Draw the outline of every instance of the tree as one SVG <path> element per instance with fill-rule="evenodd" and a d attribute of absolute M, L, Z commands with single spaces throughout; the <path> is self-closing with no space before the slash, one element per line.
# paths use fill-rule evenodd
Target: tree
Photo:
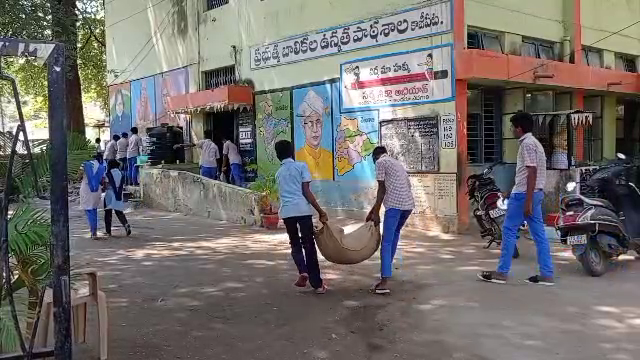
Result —
<path fill-rule="evenodd" d="M 69 117 L 68 130 L 84 134 L 84 116 L 82 107 L 83 101 L 96 101 L 104 111 L 108 110 L 108 99 L 106 83 L 106 60 L 104 34 L 104 8 L 101 0 L 2 0 L 0 4 L 0 36 L 60 41 L 65 44 L 67 61 L 67 84 Z M 29 117 L 35 113 L 46 110 L 47 106 L 46 69 L 28 59 L 5 59 L 3 63 L 5 70 L 17 77 L 21 94 L 33 101 L 25 110 L 25 115 Z M 0 91 L 6 97 L 8 89 L 0 87 Z"/>

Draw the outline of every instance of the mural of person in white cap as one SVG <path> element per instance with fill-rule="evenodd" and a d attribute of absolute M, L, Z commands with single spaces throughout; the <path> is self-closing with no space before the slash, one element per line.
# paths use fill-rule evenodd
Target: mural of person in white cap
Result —
<path fill-rule="evenodd" d="M 297 110 L 296 116 L 301 122 L 305 138 L 305 145 L 294 154 L 297 161 L 305 162 L 308 166 L 314 180 L 331 180 L 333 177 L 333 157 L 331 152 L 321 146 L 323 134 L 324 116 L 328 111 L 328 107 L 323 99 L 311 89 L 304 98 L 303 102 L 299 106 Z"/>

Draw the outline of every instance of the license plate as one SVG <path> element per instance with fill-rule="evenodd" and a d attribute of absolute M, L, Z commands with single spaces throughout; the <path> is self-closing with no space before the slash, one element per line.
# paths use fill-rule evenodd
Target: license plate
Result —
<path fill-rule="evenodd" d="M 505 215 L 506 212 L 504 210 L 497 208 L 489 211 L 489 215 L 491 218 L 495 218 L 500 216 Z"/>
<path fill-rule="evenodd" d="M 567 237 L 567 245 L 579 245 L 586 244 L 587 242 L 587 235 L 573 235 Z"/>

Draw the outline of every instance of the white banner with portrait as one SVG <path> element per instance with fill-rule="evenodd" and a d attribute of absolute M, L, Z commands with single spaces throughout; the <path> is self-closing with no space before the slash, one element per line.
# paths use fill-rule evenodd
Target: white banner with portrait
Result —
<path fill-rule="evenodd" d="M 452 43 L 433 47 L 392 54 L 378 56 L 350 61 L 341 65 L 341 111 L 347 111 L 392 106 L 396 106 L 453 100 L 454 96 L 453 55 Z"/>
<path fill-rule="evenodd" d="M 258 69 L 311 59 L 374 46 L 378 46 L 409 39 L 430 36 L 441 33 L 450 32 L 452 28 L 452 13 L 451 0 L 446 1 L 433 1 L 427 5 L 385 16 L 362 21 L 338 27 L 323 30 L 267 44 L 250 47 L 251 69 Z"/>

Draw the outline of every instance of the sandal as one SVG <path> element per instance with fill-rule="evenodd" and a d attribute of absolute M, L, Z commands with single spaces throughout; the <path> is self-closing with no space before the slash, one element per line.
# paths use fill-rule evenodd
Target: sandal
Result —
<path fill-rule="evenodd" d="M 380 295 L 387 295 L 391 293 L 391 292 L 389 289 L 380 287 L 380 283 L 379 282 L 375 284 L 370 288 L 370 292 L 373 294 Z"/>
<path fill-rule="evenodd" d="M 297 280 L 294 284 L 295 287 L 304 288 L 307 286 L 308 281 L 309 277 L 308 274 L 304 273 L 302 274 L 300 274 L 298 279 Z"/>

